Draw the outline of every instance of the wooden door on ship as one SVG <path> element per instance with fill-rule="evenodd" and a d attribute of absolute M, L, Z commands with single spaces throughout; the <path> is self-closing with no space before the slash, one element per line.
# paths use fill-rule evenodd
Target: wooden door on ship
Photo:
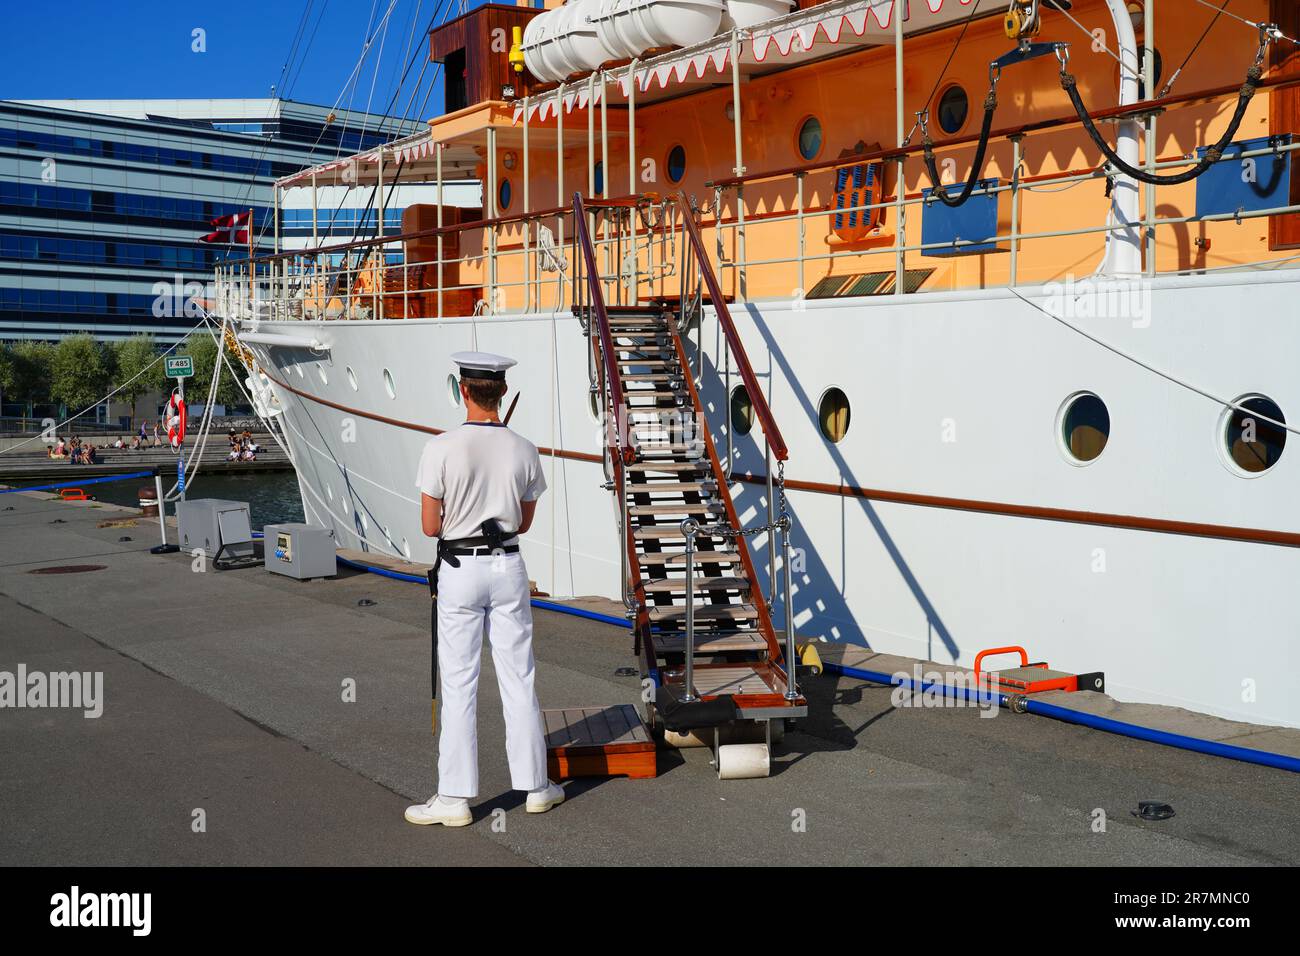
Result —
<path fill-rule="evenodd" d="M 1300 140 L 1300 86 L 1290 86 L 1270 93 L 1270 132 L 1275 135 L 1289 132 Z M 1269 244 L 1271 249 L 1300 248 L 1300 212 L 1270 217 Z M 1285 41 L 1272 43 L 1270 54 L 1270 75 L 1274 77 L 1300 77 L 1300 47 Z M 1300 37 L 1300 0 L 1270 0 L 1270 18 L 1288 37 Z M 1293 153 L 1290 204 L 1300 203 L 1300 178 L 1295 171 L 1297 155 Z"/>

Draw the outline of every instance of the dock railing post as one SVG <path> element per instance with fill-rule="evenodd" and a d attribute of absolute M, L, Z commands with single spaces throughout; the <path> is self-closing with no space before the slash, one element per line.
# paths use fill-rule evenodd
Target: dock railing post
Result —
<path fill-rule="evenodd" d="M 698 700 L 694 693 L 693 675 L 694 639 L 694 594 L 693 589 L 695 554 L 695 536 L 699 529 L 699 522 L 692 518 L 686 518 L 681 524 L 681 529 L 685 537 L 685 619 L 684 623 L 685 635 L 685 692 L 682 698 L 683 703 Z"/>

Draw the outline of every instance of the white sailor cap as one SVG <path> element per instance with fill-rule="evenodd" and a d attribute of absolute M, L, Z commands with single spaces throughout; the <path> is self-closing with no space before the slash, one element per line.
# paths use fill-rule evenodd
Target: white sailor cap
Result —
<path fill-rule="evenodd" d="M 504 380 L 506 370 L 516 365 L 516 360 L 496 354 L 476 351 L 462 351 L 451 355 L 452 361 L 459 367 L 461 377 L 471 379 Z"/>

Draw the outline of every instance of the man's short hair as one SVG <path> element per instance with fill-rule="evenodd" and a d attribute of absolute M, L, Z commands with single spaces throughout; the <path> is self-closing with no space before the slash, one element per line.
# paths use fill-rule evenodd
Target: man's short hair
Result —
<path fill-rule="evenodd" d="M 497 410 L 507 390 L 507 383 L 503 380 L 474 379 L 462 378 L 461 383 L 465 388 L 471 400 L 480 407 L 490 411 Z"/>

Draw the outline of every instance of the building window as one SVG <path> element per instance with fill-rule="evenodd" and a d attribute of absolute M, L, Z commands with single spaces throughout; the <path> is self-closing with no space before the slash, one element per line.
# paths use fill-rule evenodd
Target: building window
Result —
<path fill-rule="evenodd" d="M 850 425 L 851 409 L 846 395 L 840 388 L 832 387 L 824 393 L 819 403 L 818 414 L 819 424 L 823 436 L 833 443 L 840 443 L 846 435 Z"/>
<path fill-rule="evenodd" d="M 1238 400 L 1225 416 L 1224 446 L 1229 460 L 1243 473 L 1259 474 L 1271 468 L 1280 458 L 1286 442 L 1287 434 L 1283 412 L 1275 402 L 1261 395 L 1250 395 Z"/>
<path fill-rule="evenodd" d="M 753 406 L 744 384 L 735 386 L 731 393 L 730 400 L 732 427 L 737 434 L 744 435 L 749 433 L 753 424 Z"/>
<path fill-rule="evenodd" d="M 679 144 L 671 148 L 667 156 L 667 176 L 674 185 L 680 183 L 684 177 L 686 169 L 686 154 L 683 146 Z"/>
<path fill-rule="evenodd" d="M 799 154 L 804 160 L 810 162 L 816 159 L 821 151 L 823 140 L 822 128 L 820 122 L 816 117 L 810 116 L 803 121 L 799 128 L 797 138 L 797 146 Z"/>
<path fill-rule="evenodd" d="M 1089 392 L 1082 392 L 1067 398 L 1060 415 L 1060 435 L 1064 450 L 1069 458 L 1076 463 L 1088 463 L 1099 457 L 1107 444 L 1110 427 L 1110 419 L 1106 404 L 1096 395 Z"/>
<path fill-rule="evenodd" d="M 512 189 L 510 181 L 507 179 L 501 182 L 499 189 L 499 211 L 504 211 L 509 208 L 512 196 Z"/>
<path fill-rule="evenodd" d="M 969 110 L 969 101 L 965 91 L 960 85 L 952 85 L 947 88 L 940 97 L 937 113 L 937 117 L 940 128 L 947 134 L 957 134 L 965 124 Z"/>

